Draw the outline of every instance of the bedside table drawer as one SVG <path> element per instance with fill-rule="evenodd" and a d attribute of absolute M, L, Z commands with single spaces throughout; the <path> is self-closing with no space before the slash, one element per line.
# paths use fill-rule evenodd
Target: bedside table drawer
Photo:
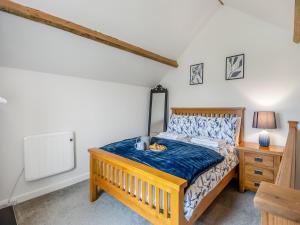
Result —
<path fill-rule="evenodd" d="M 248 175 L 255 177 L 259 179 L 268 180 L 273 181 L 274 179 L 274 171 L 270 169 L 261 168 L 250 165 L 246 165 L 245 168 L 245 174 Z"/>
<path fill-rule="evenodd" d="M 274 183 L 278 172 L 282 155 L 284 151 L 284 147 L 276 146 L 262 147 L 255 143 L 245 142 L 240 144 L 237 148 L 239 152 L 239 158 L 240 162 L 239 167 L 239 191 L 242 192 L 248 190 L 256 192 L 262 180 L 270 183 Z"/>
<path fill-rule="evenodd" d="M 245 188 L 252 191 L 257 191 L 257 189 L 258 189 L 261 182 L 259 179 L 246 178 L 245 183 Z"/>
<path fill-rule="evenodd" d="M 251 164 L 261 165 L 262 166 L 269 167 L 273 168 L 274 166 L 274 157 L 272 156 L 265 155 L 253 153 L 245 153 L 245 162 Z"/>

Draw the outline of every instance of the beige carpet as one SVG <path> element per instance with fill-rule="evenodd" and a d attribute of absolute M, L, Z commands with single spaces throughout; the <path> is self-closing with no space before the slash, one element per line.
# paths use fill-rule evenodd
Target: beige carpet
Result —
<path fill-rule="evenodd" d="M 52 193 L 20 204 L 15 207 L 17 221 L 19 225 L 146 225 L 150 223 L 128 208 L 104 192 L 96 202 L 92 203 L 88 202 L 88 181 L 86 181 Z M 215 201 L 202 216 L 197 222 L 198 225 L 259 225 L 259 212 L 253 206 L 253 202 L 254 194 L 250 192 L 240 193 L 237 192 L 236 183 L 232 182 Z"/>

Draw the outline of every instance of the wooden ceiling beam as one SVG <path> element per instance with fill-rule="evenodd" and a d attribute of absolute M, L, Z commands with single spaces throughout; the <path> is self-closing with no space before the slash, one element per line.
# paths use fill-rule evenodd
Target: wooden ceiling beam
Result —
<path fill-rule="evenodd" d="M 300 41 L 300 0 L 295 0 L 295 10 L 294 27 L 294 41 L 295 43 L 299 43 Z"/>
<path fill-rule="evenodd" d="M 178 67 L 177 61 L 162 56 L 134 45 L 110 36 L 85 27 L 58 17 L 49 14 L 17 3 L 7 0 L 0 0 L 0 10 L 9 13 L 41 23 L 57 28 L 64 30 L 83 37 L 105 44 L 137 55 L 142 56 L 161 63 L 174 67 Z"/>
<path fill-rule="evenodd" d="M 224 6 L 224 2 L 222 0 L 218 0 L 221 5 Z"/>

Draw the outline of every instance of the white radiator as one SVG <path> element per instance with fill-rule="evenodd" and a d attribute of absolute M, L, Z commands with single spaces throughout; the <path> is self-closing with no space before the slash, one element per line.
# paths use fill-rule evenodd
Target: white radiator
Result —
<path fill-rule="evenodd" d="M 31 181 L 56 174 L 73 169 L 75 165 L 74 160 L 75 160 L 74 145 L 74 132 L 60 132 L 58 133 L 54 133 L 30 136 L 24 138 L 24 151 L 25 173 L 25 181 Z"/>

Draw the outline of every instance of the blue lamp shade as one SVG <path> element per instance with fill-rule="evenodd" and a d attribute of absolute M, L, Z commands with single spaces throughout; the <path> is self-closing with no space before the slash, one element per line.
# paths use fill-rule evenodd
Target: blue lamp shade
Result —
<path fill-rule="evenodd" d="M 253 122 L 252 126 L 253 128 L 268 129 L 276 129 L 277 127 L 276 121 L 275 112 L 267 111 L 261 111 L 257 112 L 254 112 L 253 118 Z M 268 147 L 270 144 L 270 138 L 267 132 L 265 131 L 259 134 L 259 142 L 260 146 L 264 147 Z"/>

